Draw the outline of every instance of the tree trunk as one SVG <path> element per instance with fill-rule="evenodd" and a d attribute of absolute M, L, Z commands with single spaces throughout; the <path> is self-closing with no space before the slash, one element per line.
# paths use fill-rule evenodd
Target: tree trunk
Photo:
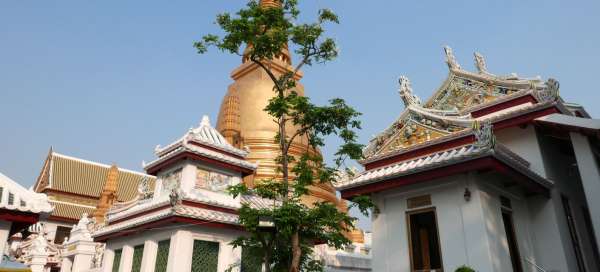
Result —
<path fill-rule="evenodd" d="M 300 247 L 299 234 L 297 230 L 292 236 L 292 260 L 289 272 L 299 272 L 300 270 L 299 268 L 302 251 Z"/>

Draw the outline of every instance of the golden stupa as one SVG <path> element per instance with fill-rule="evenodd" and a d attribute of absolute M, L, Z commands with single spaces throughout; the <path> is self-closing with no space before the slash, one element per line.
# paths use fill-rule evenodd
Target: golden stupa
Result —
<path fill-rule="evenodd" d="M 279 148 L 275 140 L 278 129 L 272 117 L 264 111 L 269 101 L 275 94 L 273 89 L 274 84 L 264 70 L 244 56 L 241 65 L 231 72 L 231 76 L 234 81 L 228 88 L 227 93 L 223 99 L 218 118 L 217 129 L 231 144 L 239 148 L 247 147 L 251 150 L 247 159 L 258 164 L 258 168 L 254 175 L 247 177 L 244 181 L 250 188 L 257 181 L 278 177 L 276 159 L 279 153 Z M 309 204 L 317 200 L 338 203 L 338 208 L 340 201 L 336 198 L 335 189 L 329 184 L 321 184 L 310 187 L 310 197 L 306 199 Z M 293 69 L 289 51 L 286 47 L 279 56 L 264 63 L 279 76 Z M 308 149 L 308 142 L 306 138 L 296 138 L 290 149 L 291 155 L 298 156 Z M 282 4 L 277 0 L 261 0 L 260 5 L 264 8 L 278 7 Z M 304 95 L 304 87 L 298 82 L 295 91 L 300 95 Z M 288 125 L 288 131 L 291 135 L 296 129 Z M 300 71 L 294 80 L 298 81 L 303 77 Z"/>

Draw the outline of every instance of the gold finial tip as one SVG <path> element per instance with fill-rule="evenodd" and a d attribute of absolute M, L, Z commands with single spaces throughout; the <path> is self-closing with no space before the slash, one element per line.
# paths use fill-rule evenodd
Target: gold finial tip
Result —
<path fill-rule="evenodd" d="M 267 8 L 274 8 L 281 7 L 281 1 L 279 0 L 260 0 L 260 7 Z"/>

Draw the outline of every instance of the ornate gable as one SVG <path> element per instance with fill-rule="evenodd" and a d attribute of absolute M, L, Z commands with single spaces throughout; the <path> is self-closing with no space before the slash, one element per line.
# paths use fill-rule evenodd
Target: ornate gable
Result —
<path fill-rule="evenodd" d="M 365 150 L 365 157 L 381 155 L 398 150 L 408 148 L 415 145 L 422 144 L 453 133 L 465 130 L 471 126 L 470 116 L 460 116 L 456 110 L 446 110 L 428 109 L 421 106 L 420 99 L 414 94 L 408 78 L 401 76 L 399 82 L 400 86 L 399 93 L 406 107 L 403 113 L 399 119 L 371 142 Z"/>
<path fill-rule="evenodd" d="M 488 72 L 486 62 L 483 56 L 477 52 L 474 53 L 475 66 L 477 67 L 478 73 L 463 70 L 457 62 L 452 50 L 447 46 L 445 47 L 446 57 L 446 61 L 449 67 L 449 74 L 448 78 L 431 98 L 427 102 L 423 107 L 428 108 L 442 110 L 456 110 L 460 112 L 468 112 L 469 108 L 482 104 L 494 101 L 499 98 L 521 92 L 533 91 L 544 88 L 544 84 L 539 77 L 530 79 L 526 78 L 521 78 L 517 75 L 513 74 L 506 76 L 499 76 Z"/>
<path fill-rule="evenodd" d="M 399 80 L 399 94 L 405 106 L 405 109 L 399 119 L 377 136 L 370 141 L 363 153 L 367 160 L 379 157 L 395 151 L 404 150 L 421 146 L 442 137 L 461 134 L 471 129 L 476 119 L 472 116 L 471 112 L 496 103 L 527 95 L 533 96 L 538 103 L 554 102 L 559 100 L 559 85 L 556 80 L 550 79 L 546 82 L 542 82 L 539 77 L 531 79 L 521 78 L 514 74 L 506 76 L 499 76 L 489 72 L 484 58 L 479 52 L 474 54 L 475 65 L 478 72 L 466 71 L 459 65 L 450 47 L 445 47 L 446 61 L 449 68 L 449 75 L 440 88 L 424 103 L 414 94 L 409 79 L 403 76 Z"/>

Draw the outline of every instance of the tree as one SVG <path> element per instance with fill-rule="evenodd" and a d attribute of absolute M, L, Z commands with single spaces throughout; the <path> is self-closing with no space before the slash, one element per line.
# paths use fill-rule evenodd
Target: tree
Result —
<path fill-rule="evenodd" d="M 318 63 L 325 63 L 337 57 L 338 51 L 334 39 L 324 37 L 324 25 L 328 23 L 339 23 L 338 15 L 327 9 L 320 10 L 315 23 L 298 23 L 299 12 L 297 0 L 263 0 L 259 3 L 253 0 L 233 16 L 228 13 L 218 14 L 216 22 L 224 32 L 223 36 L 207 35 L 194 44 L 200 54 L 205 53 L 211 45 L 222 51 L 241 56 L 259 66 L 273 82 L 275 95 L 269 102 L 265 110 L 277 124 L 279 133 L 274 140 L 278 143 L 280 153 L 277 159 L 280 178 L 258 181 L 252 189 L 242 184 L 230 187 L 228 192 L 236 197 L 242 194 L 254 194 L 274 201 L 274 207 L 267 209 L 256 209 L 244 204 L 239 211 L 239 222 L 249 234 L 232 241 L 234 247 L 242 247 L 246 254 L 260 259 L 267 271 L 322 271 L 324 265 L 313 258 L 313 246 L 319 242 L 340 249 L 352 242 L 343 234 L 353 230 L 356 219 L 337 209 L 333 203 L 325 202 L 305 203 L 309 187 L 318 183 L 331 183 L 335 180 L 346 159 L 360 159 L 362 155 L 362 145 L 358 144 L 355 130 L 360 129 L 359 113 L 339 98 L 331 99 L 328 105 L 320 106 L 313 104 L 309 98 L 300 95 L 295 91 L 296 83 L 295 78 L 301 68 Z M 288 42 L 300 59 L 298 64 L 283 73 L 274 71 L 270 63 L 288 49 Z M 327 166 L 320 153 L 315 151 L 324 146 L 325 137 L 335 135 L 343 141 L 335 154 L 334 167 Z M 307 138 L 310 147 L 299 157 L 290 156 L 289 151 L 292 142 L 299 137 Z M 350 207 L 356 206 L 366 215 L 374 206 L 368 197 L 356 197 Z M 272 227 L 262 226 L 265 221 L 272 222 Z"/>

